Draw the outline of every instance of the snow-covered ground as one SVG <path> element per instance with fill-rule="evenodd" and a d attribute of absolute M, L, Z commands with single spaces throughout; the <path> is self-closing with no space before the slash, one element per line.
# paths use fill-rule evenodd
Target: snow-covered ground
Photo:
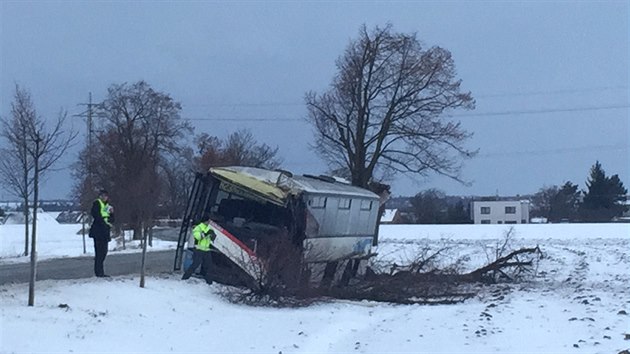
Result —
<path fill-rule="evenodd" d="M 557 239 L 604 238 L 630 238 L 630 223 L 587 224 L 589 223 L 577 224 L 562 223 L 560 224 L 519 224 L 507 225 L 503 224 L 477 225 L 464 224 L 460 225 L 381 225 L 380 232 L 384 238 L 399 240 L 425 238 L 434 240 L 445 239 L 493 239 L 502 238 L 505 233 L 512 229 L 515 238 L 534 240 Z"/>
<path fill-rule="evenodd" d="M 630 331 L 630 300 L 630 225 L 565 225 L 524 225 L 515 227 L 514 247 L 540 245 L 544 254 L 536 277 L 522 284 L 501 284 L 487 288 L 475 298 L 456 305 L 397 305 L 369 302 L 332 301 L 295 309 L 260 308 L 227 303 L 220 295 L 223 285 L 208 286 L 197 278 L 184 282 L 176 275 L 148 277 L 146 288 L 138 288 L 138 277 L 37 282 L 36 307 L 26 307 L 28 284 L 0 286 L 0 353 L 60 352 L 211 352 L 290 353 L 350 352 L 363 353 L 401 352 L 420 353 L 617 353 L 630 347 L 630 340 L 624 340 L 624 335 Z M 509 227 L 490 225 L 444 226 L 392 226 L 381 228 L 380 257 L 401 258 L 428 245 L 438 248 L 448 246 L 452 259 L 467 258 L 471 267 L 485 260 L 488 247 L 496 245 Z"/>
<path fill-rule="evenodd" d="M 52 216 L 46 213 L 38 217 L 37 240 L 37 249 L 38 259 L 42 260 L 54 258 L 84 256 L 94 256 L 93 241 L 86 235 L 85 237 L 86 253 L 83 252 L 82 224 L 58 224 Z M 0 263 L 28 262 L 31 258 L 22 256 L 24 249 L 24 224 L 5 224 L 0 226 Z M 124 251 L 122 245 L 122 236 L 114 239 L 109 244 L 110 253 L 140 252 L 139 241 L 131 241 L 131 233 L 127 232 L 125 238 L 126 242 Z M 149 251 L 172 249 L 176 248 L 176 243 L 154 239 Z"/>

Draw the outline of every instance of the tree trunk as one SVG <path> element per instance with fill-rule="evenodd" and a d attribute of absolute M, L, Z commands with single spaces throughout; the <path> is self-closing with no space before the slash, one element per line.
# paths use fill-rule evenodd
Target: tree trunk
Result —
<path fill-rule="evenodd" d="M 134 217 L 132 225 L 133 229 L 133 240 L 143 240 L 142 227 L 140 220 L 136 217 Z"/>
<path fill-rule="evenodd" d="M 86 242 L 85 238 L 86 232 L 86 213 L 82 213 L 81 215 L 82 231 L 82 238 L 83 250 L 83 254 L 86 254 Z"/>
<path fill-rule="evenodd" d="M 21 154 L 22 164 L 23 170 L 24 196 L 23 194 L 24 202 L 24 211 L 25 233 L 25 245 L 24 256 L 29 256 L 29 202 L 28 198 L 29 196 L 28 189 L 29 191 L 28 182 L 29 173 L 28 164 L 27 146 L 26 137 L 26 132 L 24 129 L 24 122 L 21 122 L 22 130 L 22 137 L 21 141 L 22 145 L 20 150 Z"/>
<path fill-rule="evenodd" d="M 120 226 L 118 226 L 117 229 L 122 236 L 122 249 L 125 250 L 126 248 L 126 234 L 124 229 Z"/>
<path fill-rule="evenodd" d="M 31 252 L 29 292 L 28 306 L 33 306 L 35 293 L 34 292 L 36 276 L 37 260 L 36 242 L 37 222 L 38 195 L 39 187 L 38 189 L 39 166 L 39 139 L 36 139 L 35 144 L 36 144 L 34 164 L 34 183 L 33 206 L 34 207 L 31 243 Z"/>
<path fill-rule="evenodd" d="M 29 215 L 29 209 L 28 204 L 29 206 L 28 194 L 26 194 L 24 201 L 24 211 L 25 235 L 24 256 L 28 256 L 29 254 L 29 222 L 30 224 Z"/>
<path fill-rule="evenodd" d="M 385 204 L 381 204 L 379 207 L 377 217 L 377 221 L 375 227 L 374 236 L 375 234 L 373 241 L 372 246 L 378 246 L 380 227 L 381 223 L 381 219 L 385 211 Z"/>
<path fill-rule="evenodd" d="M 355 186 L 368 189 L 368 182 L 364 174 L 364 170 L 358 168 L 353 171 L 352 172 L 352 185 Z"/>
<path fill-rule="evenodd" d="M 141 272 L 140 283 L 140 287 L 143 288 L 145 287 L 145 271 L 146 267 L 145 262 L 146 257 L 147 241 L 147 233 L 143 231 L 145 230 L 142 224 L 140 229 L 143 234 L 142 239 L 143 240 L 142 245 L 143 246 L 142 251 Z"/>

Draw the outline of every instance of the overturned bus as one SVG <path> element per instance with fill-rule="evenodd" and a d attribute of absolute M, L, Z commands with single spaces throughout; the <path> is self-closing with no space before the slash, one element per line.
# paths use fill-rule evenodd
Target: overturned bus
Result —
<path fill-rule="evenodd" d="M 273 250 L 288 242 L 298 250 L 298 263 L 295 267 L 300 280 L 312 283 L 329 282 L 343 282 L 365 271 L 366 262 L 372 255 L 371 250 L 376 237 L 380 200 L 379 195 L 328 176 L 294 175 L 286 171 L 243 167 L 211 168 L 208 173 L 197 175 L 190 195 L 180 231 L 175 259 L 174 270 L 181 269 L 184 250 L 192 228 L 205 213 L 211 216 L 211 224 L 217 235 L 214 244 L 216 255 L 213 260 L 218 270 L 233 269 L 254 279 L 258 279 L 268 271 L 270 257 L 277 257 L 278 253 Z"/>

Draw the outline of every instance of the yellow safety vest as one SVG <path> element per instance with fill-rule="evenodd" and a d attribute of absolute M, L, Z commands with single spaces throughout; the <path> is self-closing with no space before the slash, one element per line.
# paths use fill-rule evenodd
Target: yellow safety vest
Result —
<path fill-rule="evenodd" d="M 106 224 L 111 227 L 111 223 L 109 221 L 110 214 L 109 213 L 109 207 L 108 203 L 104 202 L 99 198 L 96 200 L 98 200 L 100 207 L 100 214 Z"/>
<path fill-rule="evenodd" d="M 209 251 L 212 245 L 212 241 L 209 234 L 210 231 L 213 231 L 211 227 L 202 222 L 193 228 L 193 236 L 195 240 L 196 249 L 203 251 Z"/>

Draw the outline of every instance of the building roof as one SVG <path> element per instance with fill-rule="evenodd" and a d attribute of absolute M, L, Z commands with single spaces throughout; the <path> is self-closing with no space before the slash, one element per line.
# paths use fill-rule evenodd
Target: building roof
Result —
<path fill-rule="evenodd" d="M 395 216 L 398 211 L 398 209 L 385 209 L 385 210 L 380 220 L 382 222 L 393 222 Z"/>
<path fill-rule="evenodd" d="M 490 203 L 495 204 L 507 204 L 512 203 L 530 204 L 530 200 L 518 200 L 514 199 L 516 200 L 475 200 L 471 202 L 475 203 L 479 203 L 490 204 Z"/>

